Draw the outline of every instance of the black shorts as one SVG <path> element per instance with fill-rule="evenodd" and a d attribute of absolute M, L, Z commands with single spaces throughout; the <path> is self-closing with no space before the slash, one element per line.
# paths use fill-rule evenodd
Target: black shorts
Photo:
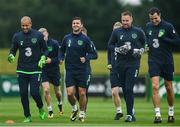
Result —
<path fill-rule="evenodd" d="M 70 70 L 66 71 L 65 81 L 66 85 L 66 87 L 74 86 L 78 87 L 87 88 L 90 82 L 90 77 L 91 77 L 89 73 L 85 72 L 70 71 L 68 71 Z"/>
<path fill-rule="evenodd" d="M 151 78 L 155 76 L 160 76 L 166 80 L 171 81 L 173 80 L 174 66 L 173 64 L 163 64 L 161 65 L 157 63 L 153 62 L 148 62 L 149 66 L 149 74 Z"/>
<path fill-rule="evenodd" d="M 110 73 L 110 78 L 111 88 L 118 87 L 116 86 L 120 87 L 120 85 L 119 76 L 117 71 L 112 69 Z"/>
<path fill-rule="evenodd" d="M 43 69 L 42 74 L 42 83 L 45 82 L 49 82 L 53 84 L 55 86 L 59 86 L 60 84 L 60 77 L 61 79 L 59 70 L 53 71 L 44 71 Z"/>

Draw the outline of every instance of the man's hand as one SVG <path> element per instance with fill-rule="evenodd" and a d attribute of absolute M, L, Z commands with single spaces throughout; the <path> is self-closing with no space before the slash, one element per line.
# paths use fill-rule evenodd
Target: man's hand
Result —
<path fill-rule="evenodd" d="M 50 64 L 52 62 L 51 58 L 47 57 L 46 62 L 48 64 Z"/>
<path fill-rule="evenodd" d="M 8 62 L 11 63 L 13 63 L 15 60 L 15 58 L 13 54 L 9 54 L 8 58 Z"/>
<path fill-rule="evenodd" d="M 140 57 L 144 52 L 144 48 L 140 48 L 142 49 L 133 49 L 133 56 L 136 57 Z"/>
<path fill-rule="evenodd" d="M 110 64 L 108 64 L 107 67 L 108 70 L 111 70 L 112 69 L 112 65 Z"/>
<path fill-rule="evenodd" d="M 80 61 L 83 63 L 85 63 L 86 60 L 85 57 L 80 57 Z"/>
<path fill-rule="evenodd" d="M 59 63 L 61 66 L 63 64 L 63 60 L 60 60 Z"/>
<path fill-rule="evenodd" d="M 41 68 L 43 68 L 43 67 L 46 63 L 46 57 L 44 55 L 40 57 L 42 58 L 39 60 L 38 66 Z"/>
<path fill-rule="evenodd" d="M 131 43 L 129 42 L 125 42 L 125 44 L 124 45 L 119 47 L 115 47 L 115 52 L 125 55 L 127 54 L 130 49 L 131 51 Z"/>

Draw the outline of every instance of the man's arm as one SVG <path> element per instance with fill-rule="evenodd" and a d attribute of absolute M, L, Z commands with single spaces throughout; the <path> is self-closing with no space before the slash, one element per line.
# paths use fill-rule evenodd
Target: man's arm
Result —
<path fill-rule="evenodd" d="M 14 62 L 16 54 L 18 48 L 18 44 L 16 40 L 16 35 L 14 35 L 12 39 L 12 43 L 8 57 L 8 61 L 11 63 Z"/>

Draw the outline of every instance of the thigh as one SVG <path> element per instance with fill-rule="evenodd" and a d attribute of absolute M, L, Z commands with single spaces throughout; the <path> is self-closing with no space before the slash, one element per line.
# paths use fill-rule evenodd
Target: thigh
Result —
<path fill-rule="evenodd" d="M 18 74 L 17 77 L 19 85 L 20 93 L 28 92 L 26 93 L 28 93 L 29 79 L 28 75 L 24 74 Z"/>
<path fill-rule="evenodd" d="M 119 84 L 123 86 L 125 84 L 126 74 L 126 67 L 121 66 L 117 68 L 118 77 L 119 81 Z"/>
<path fill-rule="evenodd" d="M 76 84 L 78 87 L 87 88 L 88 87 L 88 83 L 90 80 L 90 75 L 86 72 L 79 72 L 81 73 L 76 73 L 75 76 Z"/>
<path fill-rule="evenodd" d="M 173 64 L 164 64 L 161 69 L 162 69 L 161 73 L 162 71 L 161 76 L 161 77 L 165 78 L 164 79 L 168 81 L 172 81 L 173 79 L 174 68 Z"/>
<path fill-rule="evenodd" d="M 118 87 L 116 86 L 120 87 L 120 85 L 119 76 L 117 72 L 111 71 L 110 74 L 110 75 L 111 88 Z"/>
<path fill-rule="evenodd" d="M 42 83 L 45 82 L 49 82 L 48 73 L 46 71 L 42 71 L 41 77 Z"/>
<path fill-rule="evenodd" d="M 157 63 L 153 62 L 148 62 L 149 68 L 148 72 L 149 70 L 149 74 L 151 78 L 155 76 L 160 76 L 161 74 L 160 64 L 159 66 Z"/>
<path fill-rule="evenodd" d="M 137 77 L 139 73 L 139 67 L 137 66 L 131 66 L 133 67 L 128 67 L 127 71 L 126 72 L 126 83 L 125 83 L 127 87 L 132 88 L 133 88 L 134 85 L 137 79 Z"/>
<path fill-rule="evenodd" d="M 41 74 L 32 74 L 30 80 L 30 91 L 33 92 L 31 91 L 35 92 L 33 91 L 39 91 L 40 83 L 40 77 L 39 79 L 40 75 Z"/>
<path fill-rule="evenodd" d="M 48 77 L 50 82 L 55 86 L 60 86 L 60 73 L 58 72 L 54 73 L 52 74 L 54 75 L 51 75 Z"/>
<path fill-rule="evenodd" d="M 66 85 L 66 87 L 69 87 L 77 85 L 76 84 L 73 72 L 71 71 L 66 71 L 65 81 Z"/>

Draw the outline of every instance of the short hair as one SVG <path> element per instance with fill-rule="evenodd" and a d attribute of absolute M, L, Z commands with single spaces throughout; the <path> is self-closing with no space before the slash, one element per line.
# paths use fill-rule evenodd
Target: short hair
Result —
<path fill-rule="evenodd" d="M 47 32 L 47 29 L 45 28 L 40 28 L 38 31 L 42 33 L 45 32 Z"/>
<path fill-rule="evenodd" d="M 114 23 L 113 28 L 114 29 L 122 27 L 122 26 L 121 22 L 118 21 Z"/>
<path fill-rule="evenodd" d="M 24 16 L 21 18 L 21 22 L 27 21 L 32 22 L 30 17 L 28 16 Z"/>
<path fill-rule="evenodd" d="M 128 16 L 132 17 L 132 13 L 129 11 L 125 11 L 121 13 L 121 17 L 122 16 L 130 15 Z"/>
<path fill-rule="evenodd" d="M 160 10 L 156 7 L 153 7 L 149 9 L 148 14 L 152 15 L 156 13 L 159 15 L 161 14 Z"/>
<path fill-rule="evenodd" d="M 77 17 L 73 17 L 72 21 L 75 20 L 80 20 L 83 25 L 82 18 L 80 17 L 75 16 Z"/>

